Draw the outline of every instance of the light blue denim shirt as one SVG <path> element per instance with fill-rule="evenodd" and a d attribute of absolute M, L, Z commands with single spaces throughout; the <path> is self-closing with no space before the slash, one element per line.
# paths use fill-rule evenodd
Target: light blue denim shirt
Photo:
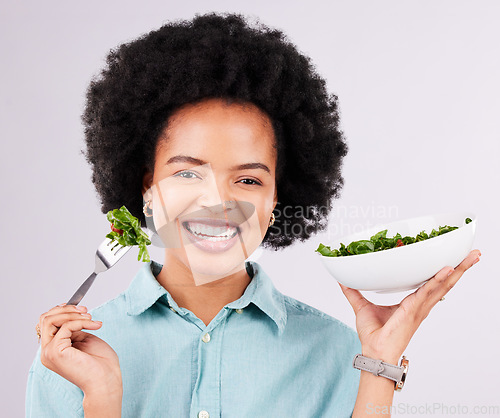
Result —
<path fill-rule="evenodd" d="M 318 417 L 339 418 L 351 416 L 358 391 L 360 372 L 351 366 L 355 353 L 361 353 L 361 346 L 356 332 L 341 322 L 317 309 L 279 292 L 258 262 L 246 261 L 246 267 L 252 279 L 241 297 L 223 307 L 207 326 L 189 310 L 179 306 L 155 278 L 163 266 L 153 260 L 142 266 L 126 291 L 100 306 L 90 310 L 93 319 L 104 321 L 99 330 L 84 330 L 98 336 L 109 344 L 119 356 L 123 385 L 122 417 L 171 418 L 227 417 L 231 418 L 296 417 L 301 418 Z M 84 417 L 81 389 L 40 364 L 40 347 L 29 371 L 25 404 L 27 417 Z"/>

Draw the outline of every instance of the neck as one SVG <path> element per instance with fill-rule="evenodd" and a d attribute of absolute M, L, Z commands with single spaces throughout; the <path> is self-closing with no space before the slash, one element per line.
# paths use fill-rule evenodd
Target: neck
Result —
<path fill-rule="evenodd" d="M 198 284 L 200 278 L 195 274 L 197 282 L 191 270 L 175 256 L 174 258 L 168 249 L 165 254 L 164 266 L 157 276 L 157 280 L 171 295 L 179 307 L 185 308 L 191 311 L 207 325 L 218 313 L 225 305 L 238 299 L 242 296 L 251 279 L 245 268 L 245 263 L 243 263 L 243 268 L 222 278 L 212 281 L 208 280 L 208 276 L 204 276 L 203 284 Z"/>

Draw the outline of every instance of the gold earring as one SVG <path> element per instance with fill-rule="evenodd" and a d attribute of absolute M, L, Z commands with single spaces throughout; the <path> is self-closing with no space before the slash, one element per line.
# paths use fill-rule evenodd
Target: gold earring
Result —
<path fill-rule="evenodd" d="M 151 209 L 151 204 L 152 200 L 148 200 L 143 207 L 143 212 L 146 217 L 151 217 L 153 214 L 152 207 Z"/>
<path fill-rule="evenodd" d="M 273 212 L 271 215 L 271 216 L 269 224 L 269 226 L 272 226 L 273 225 L 275 221 L 275 216 Z"/>

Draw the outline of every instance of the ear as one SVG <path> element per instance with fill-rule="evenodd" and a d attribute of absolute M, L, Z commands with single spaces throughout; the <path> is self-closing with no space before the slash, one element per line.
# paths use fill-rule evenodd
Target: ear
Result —
<path fill-rule="evenodd" d="M 275 187 L 275 190 L 273 202 L 273 211 L 276 206 L 278 201 L 277 191 L 277 187 Z"/>
<path fill-rule="evenodd" d="M 145 173 L 143 177 L 142 186 L 142 192 L 143 196 L 145 195 L 147 191 L 151 188 L 151 186 L 153 183 L 153 173 L 147 169 L 145 169 Z"/>

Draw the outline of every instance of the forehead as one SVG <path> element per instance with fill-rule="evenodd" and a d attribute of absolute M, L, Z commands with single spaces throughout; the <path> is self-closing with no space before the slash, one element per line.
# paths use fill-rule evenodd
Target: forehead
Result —
<path fill-rule="evenodd" d="M 230 103 L 221 99 L 209 99 L 198 103 L 186 105 L 177 110 L 169 119 L 161 137 L 163 152 L 170 154 L 181 152 L 200 157 L 202 155 L 213 160 L 229 160 L 226 162 L 233 164 L 235 159 L 239 161 L 254 158 L 266 159 L 268 163 L 273 163 L 276 157 L 275 148 L 275 138 L 272 123 L 268 116 L 256 106 L 250 103 Z"/>

